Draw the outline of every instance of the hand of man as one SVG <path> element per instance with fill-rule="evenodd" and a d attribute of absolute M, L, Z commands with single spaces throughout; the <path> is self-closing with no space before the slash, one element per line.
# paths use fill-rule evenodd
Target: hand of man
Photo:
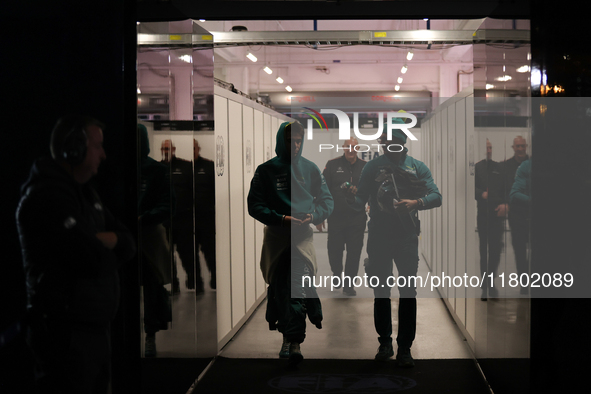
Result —
<path fill-rule="evenodd" d="M 416 200 L 403 199 L 398 202 L 394 204 L 398 209 L 401 208 L 405 209 L 409 211 L 416 209 L 418 206 L 418 201 Z"/>
<path fill-rule="evenodd" d="M 496 214 L 497 212 L 497 217 L 504 217 L 507 215 L 508 209 L 508 205 L 506 204 L 499 204 L 495 210 Z"/>
<path fill-rule="evenodd" d="M 284 221 L 284 227 L 294 226 L 298 226 L 301 225 L 302 221 L 299 219 L 295 218 L 291 216 L 285 216 Z"/>
<path fill-rule="evenodd" d="M 98 232 L 100 233 L 96 233 L 96 237 L 101 241 L 106 248 L 110 250 L 114 249 L 117 244 L 118 240 L 116 233 L 112 232 Z"/>
<path fill-rule="evenodd" d="M 323 232 L 323 230 L 325 227 L 325 222 L 321 222 L 323 223 L 317 225 L 316 227 L 319 232 Z"/>
<path fill-rule="evenodd" d="M 356 186 L 351 185 L 350 187 L 342 189 L 345 194 L 345 195 L 347 202 L 352 204 L 355 200 L 355 197 L 357 190 Z"/>
<path fill-rule="evenodd" d="M 301 221 L 301 225 L 306 225 L 312 222 L 312 214 L 307 214 L 306 218 L 305 219 Z"/>

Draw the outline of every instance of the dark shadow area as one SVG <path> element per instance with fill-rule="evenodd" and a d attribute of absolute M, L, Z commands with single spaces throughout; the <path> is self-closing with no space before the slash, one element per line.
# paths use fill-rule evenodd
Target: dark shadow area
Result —
<path fill-rule="evenodd" d="M 197 378 L 210 362 L 212 358 L 180 358 L 176 359 L 170 358 L 165 358 L 149 359 L 143 358 L 141 361 L 141 394 L 157 394 L 161 393 L 180 394 L 185 394 Z"/>
<path fill-rule="evenodd" d="M 485 372 L 487 380 L 489 384 L 493 389 L 495 393 L 509 394 L 514 393 L 530 393 L 530 384 L 529 380 L 530 372 L 530 359 L 481 359 L 477 361 Z"/>
<path fill-rule="evenodd" d="M 233 359 L 218 357 L 210 369 L 196 387 L 194 393 L 258 393 L 262 394 L 288 392 L 325 393 L 390 393 L 408 390 L 415 394 L 438 393 L 473 394 L 490 393 L 474 361 L 469 359 L 415 360 L 416 366 L 410 369 L 396 367 L 395 362 L 377 362 L 373 360 L 305 360 L 296 368 L 288 368 L 287 360 L 261 359 Z"/>

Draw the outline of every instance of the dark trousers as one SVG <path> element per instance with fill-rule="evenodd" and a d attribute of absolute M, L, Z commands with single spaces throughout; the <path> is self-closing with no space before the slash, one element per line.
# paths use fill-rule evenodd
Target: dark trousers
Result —
<path fill-rule="evenodd" d="M 36 385 L 39 393 L 57 393 L 72 394 L 76 393 L 89 394 L 108 394 L 111 378 L 111 352 L 110 329 L 108 324 L 98 325 L 46 321 L 42 327 L 31 327 L 28 334 L 28 340 L 36 360 Z"/>
<path fill-rule="evenodd" d="M 530 222 L 526 215 L 515 213 L 511 213 L 511 210 L 509 213 L 509 223 L 511 231 L 512 245 L 514 250 L 516 262 L 516 266 L 518 274 L 527 273 L 529 272 L 529 267 L 527 255 L 527 246 L 529 242 Z"/>
<path fill-rule="evenodd" d="M 215 225 L 215 218 L 210 218 L 206 219 L 201 219 L 195 228 L 195 243 L 196 251 L 199 246 L 205 259 L 206 265 L 210 272 L 212 281 L 215 282 L 216 278 L 216 248 Z M 196 268 L 201 276 L 201 272 L 199 258 L 197 253 L 196 262 Z"/>
<path fill-rule="evenodd" d="M 159 282 L 149 266 L 143 263 L 142 270 L 142 284 L 143 290 L 144 316 L 144 331 L 148 334 L 153 334 L 159 331 L 168 329 L 168 323 L 172 321 L 172 311 L 168 292 L 164 286 Z"/>
<path fill-rule="evenodd" d="M 327 245 L 329 261 L 333 275 L 340 276 L 343 271 L 343 253 L 346 247 L 346 255 L 344 271 L 345 275 L 351 277 L 351 281 L 358 274 L 360 258 L 363 246 L 364 235 L 366 224 L 364 220 L 362 223 L 355 223 L 331 220 L 329 218 L 328 225 L 328 230 Z"/>
<path fill-rule="evenodd" d="M 185 226 L 181 228 L 173 230 L 172 239 L 181 260 L 181 264 L 187 275 L 187 279 L 190 284 L 193 284 L 195 289 L 199 290 L 203 290 L 203 280 L 201 270 L 201 266 L 198 251 L 200 247 L 211 275 L 211 279 L 214 283 L 216 279 L 216 261 L 215 226 L 210 222 L 195 226 L 195 231 L 190 227 Z"/>
<path fill-rule="evenodd" d="M 385 223 L 378 225 L 374 224 L 370 221 L 368 228 L 368 263 L 365 270 L 368 277 L 375 276 L 379 278 L 379 285 L 373 288 L 374 292 L 374 324 L 381 344 L 388 344 L 392 342 L 392 310 L 390 297 L 392 288 L 387 284 L 388 277 L 393 275 L 393 260 L 396 265 L 399 277 L 406 277 L 406 286 L 397 288 L 399 292 L 398 327 L 397 344 L 400 349 L 410 349 L 415 338 L 416 332 L 416 284 L 407 277 L 417 276 L 418 266 L 418 237 L 416 233 L 407 231 L 395 224 Z"/>
<path fill-rule="evenodd" d="M 282 254 L 279 264 L 275 270 L 272 281 L 268 289 L 268 299 L 266 319 L 272 328 L 276 327 L 290 342 L 302 343 L 306 335 L 306 317 L 319 328 L 322 320 L 321 304 L 315 288 L 311 286 L 302 286 L 302 276 L 313 276 L 305 260 L 294 248 L 293 253 L 288 250 Z"/>
<path fill-rule="evenodd" d="M 496 216 L 495 211 L 486 211 L 482 212 L 478 212 L 477 219 L 477 225 L 479 237 L 480 265 L 481 274 L 485 273 L 489 274 L 491 273 L 496 274 L 500 261 L 500 257 L 503 245 L 504 225 L 504 218 Z M 485 281 L 486 286 L 490 285 L 490 281 Z"/>
<path fill-rule="evenodd" d="M 176 250 L 179 256 L 183 268 L 187 275 L 187 281 L 190 288 L 203 289 L 203 283 L 200 270 L 200 265 L 195 262 L 196 261 L 195 256 L 196 256 L 195 249 L 196 247 L 193 235 L 193 228 L 175 228 L 172 232 L 172 243 L 176 246 Z"/>

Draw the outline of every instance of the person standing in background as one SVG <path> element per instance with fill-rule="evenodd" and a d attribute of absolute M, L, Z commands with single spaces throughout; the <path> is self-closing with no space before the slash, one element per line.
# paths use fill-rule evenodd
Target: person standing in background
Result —
<path fill-rule="evenodd" d="M 492 145 L 487 138 L 486 143 L 486 159 L 475 164 L 475 198 L 477 202 L 477 226 L 479 238 L 480 264 L 481 275 L 493 273 L 495 278 L 500 259 L 503 243 L 502 243 L 505 226 L 505 219 L 508 207 L 506 199 L 505 184 L 503 165 L 492 160 Z M 496 298 L 499 292 L 488 280 L 483 287 L 481 297 L 482 301 L 486 301 L 488 296 Z"/>
<path fill-rule="evenodd" d="M 356 211 L 347 204 L 345 195 L 341 191 L 341 187 L 347 183 L 353 186 L 358 186 L 362 170 L 367 162 L 357 157 L 356 147 L 358 143 L 358 139 L 352 138 L 343 143 L 343 155 L 327 162 L 323 173 L 330 192 L 334 200 L 334 210 L 328 219 L 328 228 L 327 247 L 330 267 L 334 276 L 342 277 L 343 269 L 343 252 L 346 247 L 346 257 L 344 271 L 345 276 L 352 278 L 347 282 L 343 281 L 343 294 L 350 296 L 356 296 L 356 291 L 350 282 L 358 274 L 360 257 L 362 251 L 367 218 L 365 211 Z M 324 222 L 316 226 L 320 232 L 324 227 Z"/>

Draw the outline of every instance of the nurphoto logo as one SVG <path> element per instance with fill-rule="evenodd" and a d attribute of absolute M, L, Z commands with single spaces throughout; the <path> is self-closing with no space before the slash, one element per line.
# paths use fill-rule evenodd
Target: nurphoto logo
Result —
<path fill-rule="evenodd" d="M 345 112 L 335 109 L 320 109 L 320 112 L 308 107 L 303 108 L 312 112 L 304 112 L 312 118 L 307 120 L 307 139 L 312 141 L 313 137 L 313 118 L 322 130 L 324 127 L 328 131 L 328 126 L 322 114 L 334 114 L 337 118 L 339 126 L 339 140 L 347 140 L 351 138 L 351 126 L 349 117 Z M 418 139 L 408 130 L 417 124 L 417 119 L 415 115 L 404 112 L 386 112 L 387 124 L 386 131 L 388 140 L 391 140 L 393 130 L 398 129 L 405 133 L 410 140 L 416 141 Z M 353 128 L 354 134 L 359 140 L 370 141 L 376 141 L 384 132 L 384 112 L 378 112 L 379 125 L 375 134 L 362 134 L 359 130 L 359 116 L 358 112 L 353 112 Z M 391 152 L 399 152 L 403 150 L 403 146 L 396 144 L 371 144 L 377 147 L 386 147 Z M 359 144 L 354 148 L 356 152 L 367 152 L 371 150 L 370 146 L 366 144 Z M 336 148 L 331 144 L 319 144 L 319 150 Z M 411 119 L 410 123 L 405 123 L 403 119 Z M 393 119 L 400 119 L 396 123 Z M 339 148 L 337 145 L 337 152 Z"/>

